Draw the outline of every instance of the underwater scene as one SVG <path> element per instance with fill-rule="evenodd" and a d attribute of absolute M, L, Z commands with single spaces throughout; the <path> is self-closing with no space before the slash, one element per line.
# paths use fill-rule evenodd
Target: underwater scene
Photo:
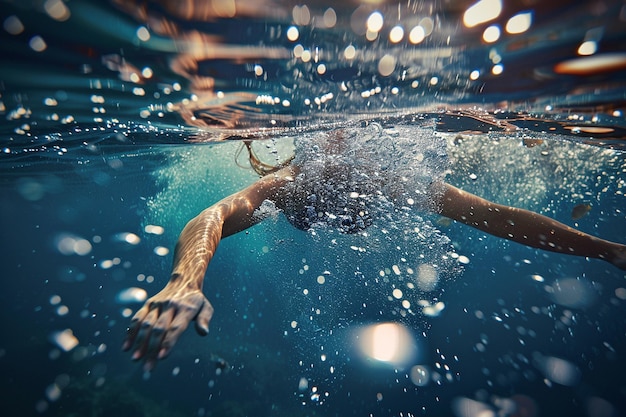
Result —
<path fill-rule="evenodd" d="M 618 417 L 626 414 L 626 3 L 621 0 L 562 1 L 516 0 L 288 1 L 270 0 L 0 0 L 0 259 L 2 266 L 0 364 L 0 396 L 3 416 L 187 416 L 534 417 L 545 416 Z"/>

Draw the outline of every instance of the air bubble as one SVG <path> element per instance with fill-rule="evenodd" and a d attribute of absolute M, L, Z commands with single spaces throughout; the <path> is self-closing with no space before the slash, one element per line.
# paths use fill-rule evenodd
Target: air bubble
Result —
<path fill-rule="evenodd" d="M 383 15 L 380 12 L 376 11 L 371 14 L 368 18 L 366 23 L 367 27 L 367 30 L 373 32 L 378 32 L 382 29 L 384 21 Z"/>
<path fill-rule="evenodd" d="M 154 253 L 159 256 L 165 256 L 169 254 L 169 249 L 165 247 L 161 246 L 158 246 L 154 248 Z"/>
<path fill-rule="evenodd" d="M 42 52 L 47 49 L 47 44 L 41 36 L 36 35 L 31 38 L 29 42 L 29 46 L 35 51 L 38 52 Z"/>
<path fill-rule="evenodd" d="M 78 339 L 74 335 L 72 329 L 64 329 L 66 330 L 53 332 L 50 336 L 50 340 L 54 343 L 61 349 L 66 352 L 68 352 L 78 345 L 79 343 Z"/>
<path fill-rule="evenodd" d="M 344 52 L 344 56 L 347 60 L 351 60 L 355 58 L 356 54 L 356 49 L 353 45 L 349 45 L 345 48 Z"/>
<path fill-rule="evenodd" d="M 58 21 L 65 21 L 69 19 L 71 14 L 69 9 L 62 0 L 47 0 L 44 4 L 44 8 L 47 14 L 52 18 Z"/>
<path fill-rule="evenodd" d="M 144 42 L 147 42 L 150 38 L 150 33 L 146 27 L 145 26 L 141 26 L 136 30 L 136 35 L 138 39 Z"/>
<path fill-rule="evenodd" d="M 470 259 L 466 256 L 462 255 L 460 255 L 457 259 L 459 263 L 464 264 L 468 264 L 470 263 Z"/>
<path fill-rule="evenodd" d="M 418 25 L 411 30 L 409 34 L 409 41 L 413 44 L 417 44 L 423 41 L 426 35 L 425 31 L 423 27 Z"/>
<path fill-rule="evenodd" d="M 145 232 L 151 234 L 157 235 L 161 235 L 164 233 L 164 229 L 162 226 L 152 225 L 146 225 L 144 229 Z"/>
<path fill-rule="evenodd" d="M 392 55 L 387 54 L 383 56 L 380 60 L 378 64 L 378 71 L 380 75 L 385 77 L 391 75 L 395 69 L 396 65 L 396 58 Z"/>
<path fill-rule="evenodd" d="M 116 297 L 117 302 L 122 304 L 133 303 L 137 303 L 145 301 L 147 298 L 147 293 L 144 289 L 136 287 L 130 287 L 123 290 L 118 293 Z"/>
<path fill-rule="evenodd" d="M 389 38 L 390 42 L 394 43 L 398 43 L 399 42 L 403 39 L 404 35 L 404 29 L 400 26 L 396 26 L 391 29 L 391 30 L 389 34 Z"/>
<path fill-rule="evenodd" d="M 292 42 L 296 41 L 299 37 L 299 31 L 297 27 L 293 26 L 292 26 L 288 28 L 287 32 L 287 36 L 288 40 L 292 41 Z"/>
<path fill-rule="evenodd" d="M 430 373 L 427 367 L 420 365 L 416 365 L 411 368 L 410 373 L 410 378 L 412 383 L 417 386 L 424 386 L 428 384 L 430 379 Z"/>
<path fill-rule="evenodd" d="M 24 26 L 18 17 L 13 15 L 6 18 L 3 24 L 4 29 L 11 35 L 18 35 L 24 31 Z"/>

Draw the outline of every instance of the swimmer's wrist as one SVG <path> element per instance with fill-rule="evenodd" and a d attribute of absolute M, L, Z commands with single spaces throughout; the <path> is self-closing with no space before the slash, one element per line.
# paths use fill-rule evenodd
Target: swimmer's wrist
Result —
<path fill-rule="evenodd" d="M 171 276 L 169 281 L 166 286 L 168 286 L 172 288 L 194 290 L 202 290 L 203 282 L 205 277 L 199 277 L 187 276 L 182 273 L 174 272 Z"/>

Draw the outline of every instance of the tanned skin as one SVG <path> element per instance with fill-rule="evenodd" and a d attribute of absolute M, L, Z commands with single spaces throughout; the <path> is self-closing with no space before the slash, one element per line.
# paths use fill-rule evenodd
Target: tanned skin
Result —
<path fill-rule="evenodd" d="M 123 350 L 135 349 L 132 358 L 135 360 L 144 359 L 146 371 L 152 369 L 157 360 L 167 356 L 183 331 L 187 328 L 190 321 L 195 320 L 197 332 L 201 335 L 208 334 L 208 326 L 213 314 L 213 308 L 202 292 L 205 273 L 221 239 L 246 229 L 262 219 L 253 214 L 265 200 L 274 201 L 279 207 L 285 198 L 284 185 L 293 180 L 298 171 L 295 167 L 287 167 L 262 178 L 250 186 L 222 200 L 203 211 L 197 216 L 187 223 L 180 235 L 175 250 L 173 268 L 169 282 L 159 293 L 147 300 L 145 304 L 133 317 L 123 346 Z"/>
<path fill-rule="evenodd" d="M 159 293 L 147 300 L 144 306 L 133 317 L 123 346 L 124 350 L 133 350 L 132 359 L 145 361 L 144 369 L 151 370 L 158 360 L 166 357 L 182 333 L 193 319 L 196 323 L 196 330 L 201 335 L 206 335 L 214 310 L 202 291 L 205 272 L 221 239 L 244 230 L 262 220 L 253 214 L 265 200 L 271 200 L 279 209 L 284 209 L 286 201 L 290 201 L 285 185 L 292 181 L 299 171 L 297 167 L 288 166 L 263 177 L 250 186 L 222 200 L 203 211 L 187 224 L 180 235 L 175 251 L 173 268 L 169 282 Z M 434 205 L 438 214 L 478 229 L 486 233 L 532 247 L 565 254 L 602 259 L 626 271 L 626 246 L 589 235 L 542 215 L 526 210 L 494 203 L 445 183 L 435 183 L 436 187 L 444 189 L 443 193 L 432 193 L 441 197 Z"/>

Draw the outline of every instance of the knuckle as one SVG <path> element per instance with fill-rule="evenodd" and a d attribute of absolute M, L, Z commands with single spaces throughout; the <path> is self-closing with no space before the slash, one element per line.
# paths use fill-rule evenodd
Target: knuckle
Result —
<path fill-rule="evenodd" d="M 182 304 L 179 308 L 179 311 L 184 314 L 189 314 L 196 310 L 196 306 L 194 305 L 189 304 L 185 303 L 186 304 Z"/>

